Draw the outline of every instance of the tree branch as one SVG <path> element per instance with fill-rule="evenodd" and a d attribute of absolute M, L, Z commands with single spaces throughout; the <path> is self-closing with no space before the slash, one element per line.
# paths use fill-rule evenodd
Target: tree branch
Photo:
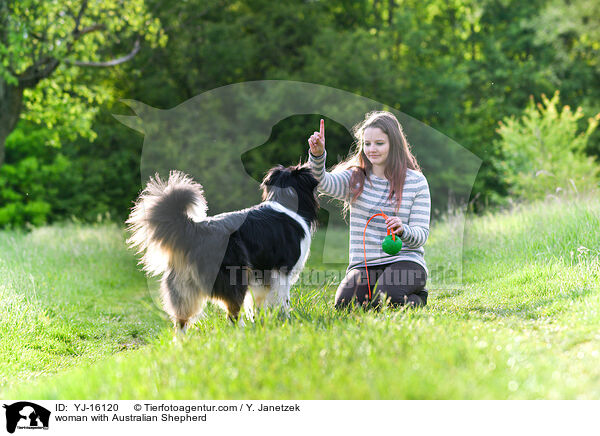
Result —
<path fill-rule="evenodd" d="M 25 70 L 22 74 L 18 75 L 19 85 L 25 88 L 32 88 L 41 80 L 51 75 L 59 65 L 59 60 L 49 57 L 44 57 L 34 64 Z"/>
<path fill-rule="evenodd" d="M 51 75 L 56 69 L 61 62 L 50 54 L 46 54 L 40 53 L 37 61 L 34 60 L 33 64 L 22 73 L 18 75 L 19 85 L 25 88 L 33 88 L 41 80 Z M 104 26 L 95 24 L 79 31 L 79 25 L 88 4 L 88 0 L 83 0 L 82 4 L 76 17 L 74 17 L 75 23 L 72 33 L 72 40 L 67 43 L 67 54 L 71 51 L 74 44 L 77 39 L 86 34 L 99 29 Z M 42 35 L 34 35 L 39 41 L 46 41 L 47 28 L 45 28 Z"/>
<path fill-rule="evenodd" d="M 132 51 L 128 54 L 122 57 L 103 62 L 94 62 L 65 59 L 58 59 L 50 53 L 48 54 L 39 53 L 37 62 L 36 61 L 22 73 L 18 75 L 19 85 L 25 88 L 32 88 L 41 80 L 49 76 L 54 72 L 61 62 L 74 65 L 86 67 L 111 67 L 128 61 L 134 57 L 140 50 L 140 42 L 139 38 L 135 42 Z M 74 10 L 68 9 L 67 14 L 74 18 L 74 25 L 69 38 L 66 44 L 66 50 L 61 57 L 69 55 L 72 51 L 76 42 L 85 35 L 100 30 L 106 30 L 106 25 L 99 23 L 92 24 L 80 29 L 82 19 L 88 7 L 88 0 L 83 0 L 79 9 L 76 15 Z M 46 39 L 46 31 L 41 35 L 35 35 L 36 39 L 41 40 Z"/>
<path fill-rule="evenodd" d="M 103 24 L 93 24 L 75 32 L 74 30 L 73 34 L 74 40 L 76 40 L 80 38 L 86 34 L 99 30 L 105 30 L 106 26 Z"/>
<path fill-rule="evenodd" d="M 88 0 L 83 0 L 81 7 L 78 13 L 77 17 L 75 17 L 75 24 L 73 32 L 74 35 L 79 32 L 79 26 L 84 13 L 87 8 Z"/>
<path fill-rule="evenodd" d="M 132 51 L 128 54 L 122 57 L 113 59 L 109 61 L 101 62 L 81 61 L 65 59 L 62 61 L 73 65 L 88 67 L 110 67 L 118 65 L 126 62 L 130 60 L 139 52 L 140 48 L 140 41 L 138 37 L 135 42 Z"/>

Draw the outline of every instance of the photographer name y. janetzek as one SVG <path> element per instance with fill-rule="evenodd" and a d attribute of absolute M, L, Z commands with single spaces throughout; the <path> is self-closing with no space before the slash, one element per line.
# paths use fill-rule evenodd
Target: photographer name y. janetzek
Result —
<path fill-rule="evenodd" d="M 271 412 L 275 411 L 282 412 L 300 412 L 300 409 L 298 404 L 292 405 L 281 405 L 273 406 L 265 404 L 261 404 L 259 409 L 258 410 L 258 411 L 265 412 Z"/>

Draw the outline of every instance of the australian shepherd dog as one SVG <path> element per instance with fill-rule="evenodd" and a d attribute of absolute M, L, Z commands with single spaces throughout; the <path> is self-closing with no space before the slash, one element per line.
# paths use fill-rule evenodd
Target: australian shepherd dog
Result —
<path fill-rule="evenodd" d="M 164 308 L 173 320 L 176 330 L 184 333 L 191 323 L 201 315 L 206 302 L 210 300 L 222 304 L 233 322 L 237 321 L 245 300 L 254 303 L 248 308 L 266 306 L 277 307 L 288 313 L 290 302 L 290 288 L 297 280 L 309 254 L 311 238 L 316 226 L 319 205 L 316 190 L 318 183 L 308 166 L 299 164 L 291 167 L 278 166 L 269 170 L 262 183 L 262 202 L 250 208 L 209 217 L 202 186 L 180 171 L 171 171 L 168 181 L 162 181 L 158 174 L 151 178 L 134 205 L 127 223 L 131 236 L 126 242 L 143 254 L 140 262 L 148 275 L 161 276 L 161 294 Z"/>

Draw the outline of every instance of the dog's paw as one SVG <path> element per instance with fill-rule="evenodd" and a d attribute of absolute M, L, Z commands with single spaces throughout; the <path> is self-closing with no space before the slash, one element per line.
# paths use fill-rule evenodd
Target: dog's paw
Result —
<path fill-rule="evenodd" d="M 184 339 L 186 337 L 186 333 L 188 329 L 189 323 L 186 323 L 186 324 L 182 326 L 178 323 L 176 323 L 174 329 L 174 335 L 173 342 L 177 342 Z"/>

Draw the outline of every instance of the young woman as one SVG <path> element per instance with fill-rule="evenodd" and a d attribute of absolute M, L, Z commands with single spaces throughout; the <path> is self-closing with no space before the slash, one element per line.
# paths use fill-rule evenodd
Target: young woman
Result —
<path fill-rule="evenodd" d="M 331 173 L 324 169 L 326 159 L 324 121 L 320 122 L 320 131 L 316 131 L 309 139 L 309 163 L 314 174 L 319 181 L 318 191 L 344 201 L 345 211 L 350 210 L 350 236 L 349 265 L 345 275 L 336 292 L 335 303 L 336 308 L 346 307 L 354 302 L 363 305 L 372 304 L 377 306 L 385 299 L 393 305 L 408 304 L 414 306 L 426 305 L 428 295 L 425 286 L 428 273 L 424 258 L 424 245 L 429 235 L 430 205 L 430 196 L 428 183 L 410 149 L 399 122 L 393 114 L 383 111 L 366 113 L 365 119 L 353 128 L 356 144 L 356 148 L 349 158 L 337 165 Z M 401 238 L 403 245 L 402 250 L 395 255 L 386 254 L 380 246 L 389 229 Z M 363 234 L 366 223 L 371 216 L 382 211 L 389 219 L 378 216 L 370 221 L 366 231 L 366 256 L 373 301 L 369 301 L 363 244 Z"/>

